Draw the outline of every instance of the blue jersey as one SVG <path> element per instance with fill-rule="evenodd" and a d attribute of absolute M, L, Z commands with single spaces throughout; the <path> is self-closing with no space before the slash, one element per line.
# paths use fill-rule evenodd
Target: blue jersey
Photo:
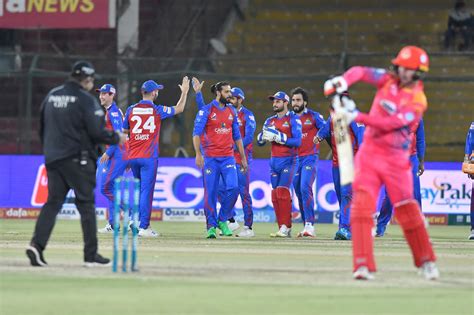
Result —
<path fill-rule="evenodd" d="M 338 166 L 338 157 L 336 148 L 336 144 L 331 120 L 331 116 L 329 116 L 324 126 L 319 131 L 317 135 L 320 138 L 325 139 L 330 146 L 332 150 L 333 154 L 333 166 Z M 349 132 L 352 142 L 352 146 L 354 154 L 355 155 L 359 148 L 362 142 L 365 129 L 365 125 L 352 122 L 349 126 Z"/>
<path fill-rule="evenodd" d="M 205 157 L 228 157 L 233 155 L 234 142 L 241 139 L 237 117 L 236 113 L 232 106 L 226 105 L 221 108 L 218 101 L 214 100 L 199 111 L 195 119 L 195 123 L 193 132 L 193 136 L 199 136 L 201 139 L 201 144 Z"/>
<path fill-rule="evenodd" d="M 472 122 L 466 138 L 465 153 L 469 157 L 474 154 L 474 122 Z"/>
<path fill-rule="evenodd" d="M 106 123 L 105 125 L 108 129 L 121 132 L 123 131 L 123 114 L 119 107 L 118 107 L 114 101 L 107 109 L 106 107 L 106 113 L 105 117 Z M 120 146 L 118 145 L 109 145 L 106 151 L 106 153 L 110 158 L 117 154 L 122 154 L 126 152 L 126 148 L 125 145 Z"/>

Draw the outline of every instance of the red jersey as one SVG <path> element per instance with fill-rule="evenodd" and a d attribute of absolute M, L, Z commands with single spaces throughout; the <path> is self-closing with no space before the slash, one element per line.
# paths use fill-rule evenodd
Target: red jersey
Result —
<path fill-rule="evenodd" d="M 175 111 L 173 107 L 168 107 L 160 105 L 156 105 L 151 101 L 143 100 L 138 103 L 129 107 L 127 110 L 124 121 L 123 128 L 129 131 L 129 146 L 128 159 L 144 158 L 158 158 L 159 154 L 159 141 L 161 121 L 174 115 Z"/>
<path fill-rule="evenodd" d="M 194 127 L 193 136 L 200 136 L 201 140 L 201 145 L 204 152 L 204 156 L 209 157 L 226 157 L 233 156 L 234 141 L 241 139 L 236 112 L 231 106 L 220 107 L 218 102 L 216 100 L 203 107 L 197 114 Z"/>
<path fill-rule="evenodd" d="M 298 115 L 302 125 L 302 140 L 301 145 L 298 149 L 298 156 L 304 156 L 316 154 L 319 155 L 319 144 L 320 143 L 316 144 L 312 141 L 318 132 L 325 124 L 325 122 L 322 115 L 317 112 L 305 108 L 302 113 Z"/>
<path fill-rule="evenodd" d="M 302 126 L 301 121 L 298 117 L 294 112 L 288 111 L 284 116 L 280 118 L 276 115 L 270 117 L 265 121 L 264 126 L 274 126 L 276 130 L 286 134 L 287 138 L 286 144 L 280 144 L 272 141 L 271 157 L 292 157 L 296 156 L 298 152 L 298 148 L 301 144 L 302 130 Z"/>

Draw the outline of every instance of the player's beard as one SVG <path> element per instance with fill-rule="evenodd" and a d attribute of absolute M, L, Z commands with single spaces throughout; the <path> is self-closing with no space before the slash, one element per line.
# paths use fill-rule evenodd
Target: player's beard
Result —
<path fill-rule="evenodd" d="M 220 103 L 225 105 L 229 103 L 229 101 L 230 103 L 229 98 L 226 98 L 222 96 L 221 96 L 219 100 Z"/>
<path fill-rule="evenodd" d="M 304 110 L 305 106 L 303 105 L 299 106 L 293 106 L 293 111 L 298 114 L 302 112 Z"/>
<path fill-rule="evenodd" d="M 273 109 L 274 112 L 277 113 L 282 112 L 284 110 L 284 106 L 281 107 L 281 108 L 274 106 Z"/>

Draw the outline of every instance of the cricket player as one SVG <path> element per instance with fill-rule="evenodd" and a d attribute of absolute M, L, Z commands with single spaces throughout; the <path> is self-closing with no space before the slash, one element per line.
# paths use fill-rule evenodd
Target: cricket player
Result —
<path fill-rule="evenodd" d="M 307 91 L 300 87 L 291 90 L 291 104 L 293 111 L 300 119 L 302 126 L 302 136 L 301 145 L 298 149 L 298 157 L 299 161 L 293 183 L 298 200 L 300 212 L 304 223 L 304 229 L 298 235 L 298 237 L 315 237 L 314 222 L 315 224 L 313 185 L 316 179 L 317 173 L 317 166 L 319 158 L 319 143 L 314 143 L 313 140 L 319 130 L 324 127 L 325 122 L 321 114 L 308 108 L 308 104 L 309 100 Z"/>
<path fill-rule="evenodd" d="M 351 240 L 352 236 L 351 232 L 350 215 L 350 210 L 352 198 L 352 184 L 342 185 L 340 183 L 340 174 L 338 154 L 331 116 L 329 116 L 323 128 L 318 133 L 314 141 L 317 143 L 321 142 L 323 139 L 327 141 L 332 151 L 332 171 L 333 181 L 339 205 L 339 226 L 334 238 L 336 240 Z M 350 136 L 352 147 L 354 157 L 355 156 L 362 142 L 365 126 L 351 121 L 348 131 Z M 344 92 L 342 95 L 349 96 L 348 92 Z"/>
<path fill-rule="evenodd" d="M 226 82 L 219 82 L 211 87 L 211 91 L 215 96 L 215 100 L 200 109 L 195 119 L 193 134 L 193 145 L 196 152 L 196 166 L 203 170 L 203 181 L 205 194 L 204 199 L 204 209 L 206 217 L 207 238 L 213 239 L 217 237 L 217 228 L 219 228 L 224 236 L 232 236 L 232 232 L 227 225 L 227 219 L 232 216 L 233 205 L 239 193 L 237 170 L 234 155 L 234 142 L 241 156 L 241 172 L 247 172 L 247 161 L 239 129 L 237 114 L 233 108 L 228 105 L 232 94 L 230 84 Z M 221 209 L 218 216 L 216 210 L 219 180 L 222 177 L 226 192 L 221 205 Z"/>
<path fill-rule="evenodd" d="M 474 121 L 470 124 L 470 128 L 467 134 L 466 141 L 465 150 L 464 163 L 474 164 Z M 471 231 L 470 235 L 468 239 L 470 240 L 474 240 L 474 181 L 472 181 L 471 200 L 470 213 Z M 469 179 L 474 179 L 474 174 L 468 174 Z"/>
<path fill-rule="evenodd" d="M 236 110 L 239 127 L 246 155 L 247 161 L 249 168 L 252 160 L 253 140 L 256 127 L 256 123 L 254 115 L 248 108 L 243 106 L 245 95 L 242 89 L 232 86 L 231 91 L 232 96 L 229 100 Z M 234 144 L 234 155 L 236 163 L 238 178 L 239 192 L 242 202 L 244 217 L 244 228 L 235 236 L 242 237 L 255 237 L 252 227 L 253 223 L 253 217 L 252 200 L 249 189 L 250 180 L 249 176 L 250 172 L 242 172 L 241 163 L 241 157 L 236 146 Z M 193 78 L 192 81 L 194 89 L 196 93 L 196 101 L 200 111 L 205 105 L 201 90 L 203 85 L 197 78 Z M 233 208 L 232 217 L 228 219 L 228 228 L 234 232 L 240 228 L 239 224 L 235 221 L 235 211 Z M 218 200 L 222 202 L 226 192 L 222 177 L 220 179 L 218 194 Z M 235 201 L 231 206 L 235 206 Z"/>
<path fill-rule="evenodd" d="M 108 224 L 103 228 L 98 230 L 99 233 L 113 233 L 113 213 L 114 209 L 113 192 L 114 180 L 122 175 L 127 167 L 128 163 L 126 155 L 126 145 L 109 145 L 104 153 L 100 158 L 98 162 L 97 177 L 97 182 L 101 182 L 101 193 L 107 198 L 108 202 L 107 212 L 108 214 Z M 119 107 L 115 103 L 114 99 L 116 92 L 115 87 L 111 84 L 104 84 L 101 88 L 96 90 L 99 94 L 100 102 L 106 113 L 105 118 L 105 127 L 108 129 L 121 132 L 123 131 L 123 114 Z"/>
<path fill-rule="evenodd" d="M 139 212 L 140 221 L 138 235 L 141 237 L 156 237 L 160 235 L 157 232 L 151 229 L 150 224 L 154 186 L 155 186 L 159 152 L 159 141 L 161 121 L 183 112 L 185 105 L 189 88 L 189 80 L 186 75 L 179 86 L 181 93 L 180 97 L 176 105 L 171 107 L 153 104 L 163 86 L 152 80 L 145 81 L 141 88 L 142 100 L 128 108 L 125 115 L 124 126 L 124 132 L 129 133 L 129 150 L 128 155 L 129 161 L 134 177 L 140 179 L 140 189 Z"/>
<path fill-rule="evenodd" d="M 292 202 L 290 193 L 290 189 L 298 167 L 298 149 L 301 145 L 302 131 L 302 126 L 301 121 L 297 115 L 288 109 L 290 98 L 284 91 L 278 91 L 273 96 L 269 96 L 269 100 L 273 101 L 273 110 L 276 114 L 267 118 L 263 126 L 263 130 L 258 134 L 257 143 L 261 147 L 267 142 L 271 142 L 271 157 L 270 161 L 272 193 L 272 201 L 276 216 L 277 222 L 279 228 L 278 232 L 270 234 L 271 237 L 279 237 L 286 238 L 291 237 L 292 218 L 291 220 Z"/>
<path fill-rule="evenodd" d="M 366 280 L 373 279 L 376 268 L 373 252 L 373 238 L 371 231 L 373 224 L 372 216 L 381 186 L 385 184 L 390 199 L 394 205 L 396 218 L 400 225 L 413 255 L 415 265 L 426 279 L 433 280 L 440 276 L 435 263 L 436 257 L 431 244 L 418 203 L 413 197 L 413 183 L 409 159 L 411 139 L 413 135 L 410 131 L 421 119 L 427 107 L 427 101 L 421 80 L 429 67 L 428 54 L 422 49 L 415 46 L 405 46 L 399 53 L 396 58 L 392 60 L 393 72 L 387 72 L 386 70 L 359 66 L 351 68 L 341 76 L 331 79 L 325 83 L 325 95 L 346 91 L 351 85 L 361 81 L 375 86 L 377 91 L 369 114 L 362 113 L 357 110 L 354 102 L 347 98 L 335 98 L 344 105 L 334 104 L 340 114 L 345 115 L 348 122 L 354 121 L 365 125 L 364 141 L 355 159 L 355 179 L 353 184 L 354 196 L 351 212 L 351 217 L 353 248 L 353 279 Z"/>
<path fill-rule="evenodd" d="M 424 156 L 426 147 L 425 142 L 424 124 L 422 118 L 417 127 L 415 124 L 415 134 L 412 138 L 410 157 L 410 161 L 412 173 L 414 193 L 414 197 L 418 201 L 421 211 L 422 207 L 420 177 L 424 171 Z M 392 215 L 392 210 L 393 206 L 385 189 L 385 196 L 381 206 L 379 215 L 377 219 L 376 232 L 376 237 L 383 237 L 388 223 L 390 222 Z"/>

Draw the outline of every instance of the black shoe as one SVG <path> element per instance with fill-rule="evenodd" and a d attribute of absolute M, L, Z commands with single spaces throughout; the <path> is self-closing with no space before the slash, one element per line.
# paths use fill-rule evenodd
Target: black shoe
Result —
<path fill-rule="evenodd" d="M 103 257 L 99 254 L 96 254 L 93 260 L 89 261 L 85 261 L 84 266 L 87 267 L 102 266 L 106 266 L 110 265 L 110 259 Z"/>
<path fill-rule="evenodd" d="M 43 256 L 43 250 L 42 250 L 35 244 L 30 244 L 30 245 L 26 250 L 26 254 L 30 260 L 31 265 L 33 266 L 40 267 L 47 266 L 47 262 L 45 260 Z"/>

